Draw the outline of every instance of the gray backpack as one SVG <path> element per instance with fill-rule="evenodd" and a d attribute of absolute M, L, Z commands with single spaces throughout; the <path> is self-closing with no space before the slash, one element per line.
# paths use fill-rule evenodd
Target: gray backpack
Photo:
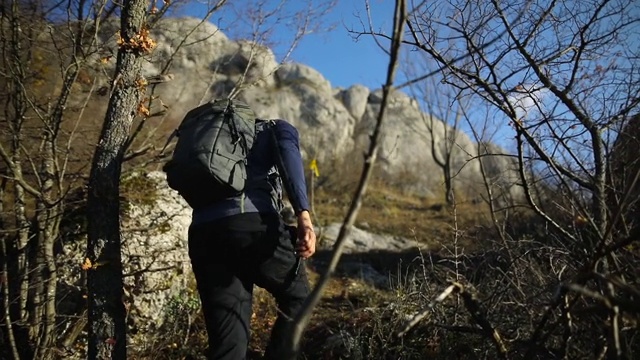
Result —
<path fill-rule="evenodd" d="M 166 173 L 169 186 L 177 191 L 188 203 L 194 209 L 240 193 L 244 190 L 247 176 L 246 167 L 247 156 L 253 144 L 256 131 L 256 116 L 247 104 L 235 99 L 217 99 L 189 111 L 168 142 L 176 135 L 178 139 L 171 159 L 162 167 Z"/>

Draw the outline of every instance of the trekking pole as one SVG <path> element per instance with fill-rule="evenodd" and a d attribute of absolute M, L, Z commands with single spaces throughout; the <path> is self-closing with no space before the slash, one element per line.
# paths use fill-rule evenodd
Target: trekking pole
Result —
<path fill-rule="evenodd" d="M 294 275 L 297 276 L 299 272 L 301 264 L 303 260 L 301 256 L 296 255 L 296 261 L 295 266 Z"/>

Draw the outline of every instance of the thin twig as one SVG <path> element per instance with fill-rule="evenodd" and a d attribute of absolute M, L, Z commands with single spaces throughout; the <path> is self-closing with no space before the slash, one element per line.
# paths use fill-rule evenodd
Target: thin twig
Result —
<path fill-rule="evenodd" d="M 479 302 L 475 296 L 463 288 L 460 292 L 460 294 L 466 307 L 474 321 L 483 329 L 486 336 L 490 337 L 498 352 L 499 358 L 503 359 L 507 359 L 508 350 L 497 329 L 493 327 L 486 317 L 481 307 Z"/>
<path fill-rule="evenodd" d="M 397 0 L 395 9 L 394 18 L 393 40 L 391 44 L 391 52 L 386 82 L 383 88 L 382 101 L 373 134 L 371 135 L 369 149 L 365 159 L 364 165 L 358 188 L 353 198 L 349 211 L 341 228 L 334 246 L 332 257 L 328 268 L 322 275 L 316 286 L 303 305 L 301 310 L 295 319 L 292 332 L 291 345 L 291 352 L 293 356 L 299 352 L 302 335 L 309 322 L 314 308 L 318 304 L 332 274 L 335 270 L 339 261 L 348 235 L 355 221 L 362 202 L 363 197 L 372 174 L 379 146 L 378 142 L 381 135 L 381 131 L 389 96 L 392 91 L 402 38 L 406 14 L 406 5 L 404 0 Z"/>
<path fill-rule="evenodd" d="M 410 320 L 400 332 L 398 332 L 397 337 L 400 338 L 405 335 L 432 311 L 435 305 L 442 302 L 452 294 L 458 292 L 463 286 L 457 283 L 454 283 L 448 287 L 431 302 L 428 306 L 428 308 L 417 314 Z"/>

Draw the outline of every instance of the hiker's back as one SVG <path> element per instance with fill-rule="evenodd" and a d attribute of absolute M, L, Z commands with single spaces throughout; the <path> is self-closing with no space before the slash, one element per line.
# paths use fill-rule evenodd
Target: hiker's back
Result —
<path fill-rule="evenodd" d="M 164 167 L 170 187 L 178 191 L 193 209 L 192 223 L 197 224 L 243 213 L 279 213 L 282 209 L 282 193 L 284 184 L 291 202 L 297 205 L 296 212 L 308 209 L 303 167 L 300 155 L 298 131 L 294 126 L 283 120 L 260 120 L 245 102 L 228 99 L 216 99 L 189 111 L 176 131 L 178 139 L 172 158 Z"/>
<path fill-rule="evenodd" d="M 240 101 L 228 99 L 216 99 L 189 111 L 176 131 L 170 137 L 169 142 L 176 134 L 178 138 L 171 160 L 162 168 L 166 173 L 169 186 L 177 191 L 194 209 L 242 192 L 245 186 L 247 156 L 254 143 L 256 116 L 248 105 Z"/>
<path fill-rule="evenodd" d="M 242 193 L 213 202 L 208 205 L 194 210 L 192 220 L 194 224 L 202 223 L 242 213 L 254 212 L 263 213 L 278 213 L 282 207 L 282 180 L 277 169 L 277 127 L 291 126 L 283 122 L 256 120 L 256 132 L 253 145 L 247 157 L 245 189 Z"/>

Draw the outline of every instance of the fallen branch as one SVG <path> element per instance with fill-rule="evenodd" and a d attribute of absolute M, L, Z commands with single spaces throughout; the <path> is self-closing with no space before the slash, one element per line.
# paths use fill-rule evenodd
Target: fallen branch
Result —
<path fill-rule="evenodd" d="M 475 295 L 462 288 L 460 290 L 460 294 L 466 307 L 474 321 L 484 330 L 485 335 L 491 338 L 501 359 L 507 359 L 508 350 L 498 331 L 491 324 L 486 317 L 484 312 L 481 307 L 479 302 Z"/>
<path fill-rule="evenodd" d="M 462 288 L 462 284 L 454 283 L 448 287 L 437 297 L 431 302 L 429 304 L 427 308 L 421 312 L 415 315 L 407 324 L 396 336 L 399 338 L 403 337 L 404 335 L 414 327 L 432 311 L 436 304 L 440 303 L 450 296 L 452 293 L 457 292 Z"/>
<path fill-rule="evenodd" d="M 486 317 L 482 308 L 476 296 L 465 288 L 462 284 L 455 282 L 448 287 L 429 304 L 427 309 L 416 315 L 409 321 L 402 331 L 397 334 L 397 337 L 402 337 L 430 313 L 431 313 L 435 305 L 442 302 L 452 294 L 456 293 L 462 297 L 465 307 L 469 312 L 474 322 L 480 326 L 482 333 L 491 339 L 495 346 L 501 359 L 507 359 L 508 350 L 498 331 L 491 324 Z M 469 331 L 469 328 L 464 329 Z"/>

